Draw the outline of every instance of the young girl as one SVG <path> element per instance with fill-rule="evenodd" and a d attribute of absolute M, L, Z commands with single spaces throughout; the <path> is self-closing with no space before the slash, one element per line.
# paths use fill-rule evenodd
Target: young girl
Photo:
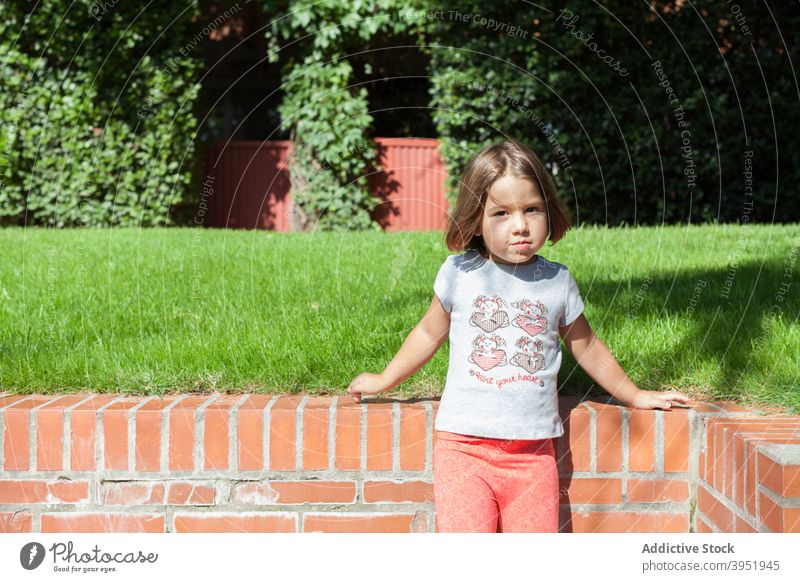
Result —
<path fill-rule="evenodd" d="M 347 390 L 358 403 L 362 394 L 378 394 L 397 386 L 422 367 L 450 337 L 449 368 L 434 427 L 437 432 L 433 459 L 434 495 L 439 532 L 558 532 L 559 485 L 554 443 L 564 432 L 558 409 L 557 376 L 561 361 L 560 336 L 584 371 L 619 401 L 635 408 L 670 408 L 672 402 L 690 402 L 683 393 L 642 391 L 633 384 L 606 347 L 594 334 L 583 314 L 584 306 L 577 284 L 566 267 L 536 254 L 548 239 L 555 245 L 570 227 L 566 209 L 558 197 L 554 183 L 536 154 L 517 142 L 507 141 L 483 149 L 467 166 L 445 236 L 448 249 L 464 253 L 447 257 L 434 282 L 434 295 L 428 311 L 381 374 L 362 373 L 353 380 Z"/>

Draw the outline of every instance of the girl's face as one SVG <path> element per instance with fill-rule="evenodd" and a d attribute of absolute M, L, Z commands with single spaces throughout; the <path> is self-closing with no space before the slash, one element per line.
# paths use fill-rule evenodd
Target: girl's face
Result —
<path fill-rule="evenodd" d="M 480 311 L 485 314 L 494 314 L 498 309 L 498 305 L 496 301 L 488 300 L 483 302 L 480 306 Z"/>
<path fill-rule="evenodd" d="M 522 179 L 509 175 L 505 175 L 494 182 L 488 192 L 482 220 L 475 234 L 482 236 L 490 259 L 498 263 L 513 264 L 524 264 L 533 261 L 536 253 L 544 246 L 549 234 L 547 212 L 545 201 L 536 184 L 526 179 Z"/>

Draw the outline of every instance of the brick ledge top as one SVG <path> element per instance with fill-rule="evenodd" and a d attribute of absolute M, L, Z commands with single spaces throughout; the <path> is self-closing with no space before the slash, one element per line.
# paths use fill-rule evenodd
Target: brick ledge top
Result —
<path fill-rule="evenodd" d="M 279 408 L 296 408 L 303 404 L 308 408 L 327 407 L 335 402 L 336 407 L 353 407 L 383 405 L 398 403 L 402 406 L 419 406 L 430 401 L 434 407 L 438 407 L 440 396 L 407 398 L 377 397 L 364 398 L 361 404 L 355 403 L 348 394 L 319 396 L 302 393 L 298 394 L 227 393 L 215 392 L 194 393 L 190 392 L 169 394 L 162 396 L 91 392 L 46 394 L 17 394 L 6 391 L 0 393 L 0 409 L 75 410 L 116 408 L 159 409 L 176 406 L 180 408 L 220 408 L 237 409 L 262 408 L 272 403 Z M 677 413 L 690 410 L 709 416 L 765 416 L 796 419 L 800 420 L 799 416 L 775 406 L 749 406 L 731 401 L 699 401 L 692 401 L 687 407 L 677 406 L 666 412 Z M 572 396 L 559 396 L 559 407 L 563 410 L 569 410 L 582 405 L 596 409 L 611 406 L 633 410 L 611 397 L 602 395 L 583 398 Z"/>

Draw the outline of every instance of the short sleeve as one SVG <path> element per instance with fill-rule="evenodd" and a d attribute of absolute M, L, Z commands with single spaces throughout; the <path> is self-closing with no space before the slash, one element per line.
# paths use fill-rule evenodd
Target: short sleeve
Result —
<path fill-rule="evenodd" d="M 449 314 L 452 310 L 451 288 L 452 286 L 452 269 L 451 260 L 449 257 L 441 266 L 435 280 L 433 287 L 435 293 L 438 297 L 444 308 Z"/>
<path fill-rule="evenodd" d="M 584 304 L 577 284 L 570 272 L 566 270 L 567 278 L 564 302 L 564 308 L 563 313 L 559 321 L 559 327 L 563 327 L 572 323 L 577 319 L 584 310 Z"/>

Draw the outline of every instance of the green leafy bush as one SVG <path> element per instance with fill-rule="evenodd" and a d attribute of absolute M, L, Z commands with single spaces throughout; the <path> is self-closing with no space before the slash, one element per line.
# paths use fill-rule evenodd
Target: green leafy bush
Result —
<path fill-rule="evenodd" d="M 371 195 L 366 177 L 375 162 L 372 129 L 373 118 L 369 114 L 367 89 L 357 86 L 350 58 L 354 53 L 368 52 L 376 40 L 387 36 L 407 34 L 416 24 L 401 17 L 410 4 L 399 0 L 381 0 L 374 2 L 337 0 L 324 2 L 263 0 L 263 7 L 272 24 L 267 33 L 272 61 L 283 61 L 283 101 L 279 109 L 284 127 L 289 131 L 294 145 L 294 153 L 289 164 L 292 182 L 292 196 L 296 204 L 295 229 L 354 230 L 381 228 L 370 217 L 370 211 L 380 200 Z"/>
<path fill-rule="evenodd" d="M 198 92 L 199 60 L 192 55 L 192 18 L 197 15 L 197 5 L 171 2 L 155 11 L 113 2 L 77 2 L 55 1 L 38 4 L 29 14 L 20 3 L 12 3 L 0 20 L 0 51 L 4 57 L 0 79 L 0 116 L 4 130 L 0 170 L 5 174 L 0 195 L 0 221 L 6 224 L 43 224 L 55 226 L 156 225 L 173 223 L 169 209 L 182 201 L 194 167 L 195 102 Z"/>
<path fill-rule="evenodd" d="M 787 4 L 768 9 L 753 2 L 624 3 L 608 7 L 588 1 L 564 6 L 467 0 L 456 7 L 440 1 L 428 7 L 423 45 L 431 56 L 431 103 L 450 177 L 450 195 L 469 158 L 483 146 L 508 136 L 529 144 L 549 166 L 578 223 L 649 224 L 719 221 L 795 221 L 800 219 L 800 197 L 779 195 L 778 167 L 784 184 L 794 184 L 800 167 L 796 128 L 800 123 L 796 78 L 791 63 L 800 60 L 798 37 L 780 33 L 800 26 L 800 13 Z"/>

